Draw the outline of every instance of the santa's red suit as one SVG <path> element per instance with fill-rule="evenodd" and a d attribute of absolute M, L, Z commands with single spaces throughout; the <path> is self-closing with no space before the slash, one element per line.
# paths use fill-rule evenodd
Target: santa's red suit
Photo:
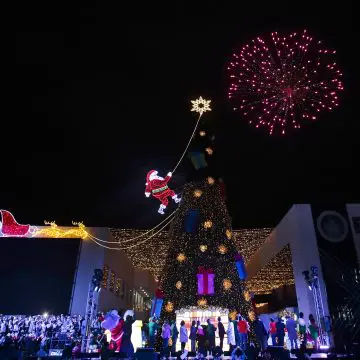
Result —
<path fill-rule="evenodd" d="M 115 327 L 116 328 L 114 328 L 110 330 L 111 334 L 111 339 L 115 344 L 114 349 L 112 350 L 119 351 L 120 351 L 122 341 L 123 333 L 124 320 L 122 319 L 120 319 Z"/>
<path fill-rule="evenodd" d="M 164 210 L 168 204 L 168 197 L 170 197 L 177 203 L 181 200 L 177 196 L 174 191 L 169 188 L 167 184 L 171 178 L 172 174 L 170 171 L 165 178 L 157 176 L 158 172 L 154 170 L 148 172 L 146 180 L 148 181 L 146 183 L 145 196 L 148 197 L 151 195 L 155 198 L 159 200 L 161 203 L 160 207 L 158 211 L 159 213 L 164 214 Z"/>

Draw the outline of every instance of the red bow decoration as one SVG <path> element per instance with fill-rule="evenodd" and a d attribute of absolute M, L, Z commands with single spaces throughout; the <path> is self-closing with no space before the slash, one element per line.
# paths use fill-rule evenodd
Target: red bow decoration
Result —
<path fill-rule="evenodd" d="M 162 290 L 161 289 L 157 289 L 155 292 L 155 297 L 158 298 L 164 298 L 164 294 Z"/>
<path fill-rule="evenodd" d="M 235 255 L 235 261 L 242 261 L 243 259 L 243 258 L 240 253 L 239 253 Z"/>

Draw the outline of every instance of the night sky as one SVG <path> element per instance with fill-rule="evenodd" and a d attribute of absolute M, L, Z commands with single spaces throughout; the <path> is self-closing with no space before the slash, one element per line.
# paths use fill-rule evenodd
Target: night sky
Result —
<path fill-rule="evenodd" d="M 2 160 L 0 208 L 11 210 L 19 222 L 41 225 L 44 220 L 56 220 L 58 225 L 69 225 L 72 220 L 82 220 L 88 226 L 99 226 L 145 228 L 158 223 L 162 217 L 157 214 L 158 202 L 144 198 L 145 174 L 153 167 L 165 175 L 177 162 L 193 129 L 196 117 L 190 110 L 190 100 L 201 95 L 212 100 L 212 118 L 216 123 L 216 150 L 227 189 L 229 207 L 235 228 L 275 226 L 294 203 L 327 203 L 359 201 L 359 140 L 359 118 L 355 104 L 359 101 L 359 82 L 358 57 L 355 53 L 358 30 L 354 24 L 352 2 L 345 0 L 332 5 L 327 1 L 267 1 L 267 6 L 257 1 L 215 2 L 191 2 L 163 7 L 158 2 L 148 2 L 146 7 L 135 1 L 133 6 L 118 1 L 119 7 L 108 7 L 107 2 L 89 3 L 88 8 L 67 7 L 62 5 L 30 3 L 22 6 L 16 17 L 16 65 L 10 71 L 10 92 L 5 88 L 1 135 Z M 233 113 L 226 97 L 225 65 L 233 50 L 256 36 L 276 30 L 300 31 L 305 28 L 315 37 L 337 50 L 338 59 L 345 76 L 345 89 L 338 109 L 331 113 L 323 113 L 319 121 L 285 137 L 269 137 L 265 132 L 253 129 L 237 114 Z M 186 178 L 186 165 L 174 175 L 174 187 L 180 189 Z"/>

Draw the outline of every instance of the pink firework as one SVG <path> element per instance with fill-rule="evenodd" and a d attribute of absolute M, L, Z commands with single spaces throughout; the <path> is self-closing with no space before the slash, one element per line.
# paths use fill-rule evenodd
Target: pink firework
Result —
<path fill-rule="evenodd" d="M 327 49 L 323 46 L 321 41 L 315 41 L 304 29 L 303 33 L 292 33 L 286 36 L 273 32 L 267 41 L 258 37 L 249 44 L 243 46 L 239 52 L 233 54 L 232 59 L 227 68 L 229 80 L 228 96 L 232 103 L 235 111 L 240 111 L 247 120 L 257 128 L 266 127 L 271 135 L 277 131 L 284 135 L 289 128 L 300 128 L 301 123 L 317 120 L 320 112 L 333 110 L 338 104 L 338 92 L 343 90 L 342 74 L 335 60 L 336 51 Z"/>

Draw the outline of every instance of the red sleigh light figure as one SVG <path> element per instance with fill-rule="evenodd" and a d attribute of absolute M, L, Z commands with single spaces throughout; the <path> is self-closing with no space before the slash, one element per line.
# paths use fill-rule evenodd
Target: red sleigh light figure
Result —
<path fill-rule="evenodd" d="M 2 223 L 0 220 L 0 235 L 4 236 L 5 237 L 20 237 L 25 236 L 31 233 L 36 230 L 36 227 L 30 226 L 31 225 L 26 225 L 18 224 L 15 219 L 13 215 L 8 211 L 4 210 L 0 210 L 1 217 L 2 219 Z"/>
<path fill-rule="evenodd" d="M 177 204 L 181 199 L 177 196 L 175 192 L 169 188 L 167 184 L 171 178 L 172 174 L 170 171 L 165 178 L 158 176 L 158 172 L 154 170 L 150 170 L 147 174 L 146 180 L 147 179 L 145 192 L 145 196 L 148 197 L 151 195 L 155 198 L 161 202 L 158 212 L 163 215 L 165 210 L 168 204 L 168 197 L 171 197 Z"/>

